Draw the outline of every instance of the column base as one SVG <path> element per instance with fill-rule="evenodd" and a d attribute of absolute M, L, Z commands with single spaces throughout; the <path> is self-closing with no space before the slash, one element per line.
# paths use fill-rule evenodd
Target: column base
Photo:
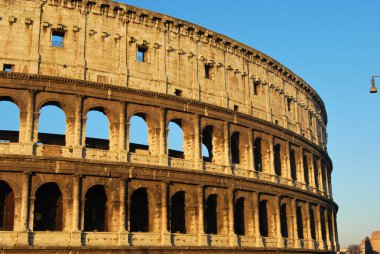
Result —
<path fill-rule="evenodd" d="M 206 234 L 202 233 L 200 234 L 198 234 L 197 239 L 198 246 L 207 246 L 209 245 L 208 240 L 208 238 Z"/>
<path fill-rule="evenodd" d="M 83 158 L 83 148 L 80 146 L 76 146 L 78 147 L 73 147 L 72 150 L 72 157 L 75 158 Z"/>
<path fill-rule="evenodd" d="M 130 236 L 129 232 L 125 232 L 127 231 L 123 232 L 120 232 L 118 238 L 118 245 L 121 246 L 128 246 L 130 245 L 129 236 Z"/>
<path fill-rule="evenodd" d="M 161 245 L 164 246 L 170 246 L 172 245 L 171 241 L 171 237 L 172 238 L 170 233 L 168 232 L 164 232 L 162 233 L 161 234 Z"/>
<path fill-rule="evenodd" d="M 25 155 L 34 155 L 34 143 L 32 142 L 28 142 L 26 143 L 22 143 L 22 154 Z"/>
<path fill-rule="evenodd" d="M 162 155 L 161 157 L 160 155 L 159 161 L 161 166 L 168 166 L 169 164 L 169 157 L 166 155 Z"/>
<path fill-rule="evenodd" d="M 118 156 L 118 160 L 124 162 L 128 161 L 128 152 L 125 150 L 121 150 L 120 152 L 119 150 Z"/>
<path fill-rule="evenodd" d="M 239 246 L 238 237 L 236 234 L 233 234 L 229 236 L 229 243 L 230 247 L 234 247 Z"/>
<path fill-rule="evenodd" d="M 82 240 L 82 232 L 78 231 L 74 232 L 71 232 L 70 246 L 81 246 L 83 245 Z"/>

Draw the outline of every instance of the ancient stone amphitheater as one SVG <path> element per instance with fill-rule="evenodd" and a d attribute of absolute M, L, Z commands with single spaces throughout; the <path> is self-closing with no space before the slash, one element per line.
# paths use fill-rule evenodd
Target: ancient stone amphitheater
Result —
<path fill-rule="evenodd" d="M 311 87 L 291 71 L 267 55 L 222 35 L 185 21 L 150 11 L 109 1 L 85 0 L 5 0 L 0 2 L 0 80 L 0 100 L 15 103 L 20 111 L 19 131 L 1 130 L 0 138 L 0 252 L 107 253 L 216 253 L 335 253 L 339 248 L 336 223 L 337 206 L 332 199 L 331 186 L 332 163 L 326 151 L 326 132 L 327 116 L 323 101 Z M 39 133 L 39 115 L 44 106 L 58 106 L 66 115 L 65 135 Z M 87 115 L 92 111 L 98 111 L 106 115 L 109 122 L 109 139 L 86 138 Z M 130 143 L 130 120 L 134 115 L 142 118 L 147 126 L 148 145 Z M 183 151 L 168 149 L 168 123 L 177 124 L 183 131 Z"/>

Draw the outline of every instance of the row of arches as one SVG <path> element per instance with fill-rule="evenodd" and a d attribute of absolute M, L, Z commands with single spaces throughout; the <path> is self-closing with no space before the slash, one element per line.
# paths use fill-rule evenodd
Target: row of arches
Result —
<path fill-rule="evenodd" d="M 38 112 L 34 114 L 36 119 L 33 126 L 38 127 L 37 136 L 37 143 L 72 146 L 77 142 L 87 148 L 111 150 L 126 149 L 131 153 L 135 153 L 140 150 L 146 150 L 151 155 L 166 154 L 170 157 L 188 160 L 201 160 L 222 165 L 231 165 L 235 168 L 247 169 L 274 175 L 305 183 L 329 193 L 330 173 L 325 162 L 308 151 L 279 138 L 271 137 L 255 131 L 251 133 L 246 129 L 239 126 L 225 126 L 225 123 L 216 121 L 212 123 L 206 119 L 200 124 L 193 116 L 185 115 L 183 120 L 176 112 L 159 111 L 159 116 L 154 116 L 144 108 L 139 113 L 137 107 L 131 107 L 131 111 L 126 120 L 119 119 L 109 112 L 108 108 L 101 106 L 88 107 L 82 114 L 78 112 L 74 115 L 66 116 L 69 111 L 57 101 L 49 101 L 41 105 Z M 0 110 L 4 114 L 3 119 L 7 119 L 4 123 L 16 122 L 14 130 L 21 130 L 16 126 L 26 126 L 21 116 L 17 123 L 17 114 L 12 114 L 5 110 Z M 12 103 L 13 99 L 9 97 L 0 97 L 0 108 L 5 101 Z M 54 123 L 54 129 L 42 129 L 45 125 L 49 127 L 46 123 Z M 122 121 L 127 121 L 123 133 Z M 25 132 L 21 131 L 15 134 L 21 137 Z M 8 141 L 20 141 L 16 138 L 8 138 Z M 57 135 L 45 134 L 42 130 L 44 130 Z M 0 129 L 10 128 L 4 124 Z M 128 136 L 123 139 L 119 138 L 125 134 Z M 199 128 L 199 136 L 196 136 L 197 128 Z M 200 146 L 199 154 L 196 146 Z M 11 114 L 15 119 L 9 119 Z M 5 137 L 7 132 L 2 132 Z"/>
<path fill-rule="evenodd" d="M 163 225 L 169 232 L 185 234 L 198 232 L 195 221 L 203 219 L 202 233 L 220 235 L 227 235 L 229 228 L 228 213 L 233 213 L 233 233 L 240 236 L 253 235 L 258 232 L 261 237 L 303 239 L 333 242 L 335 233 L 333 229 L 332 212 L 328 209 L 298 201 L 264 195 L 259 195 L 257 200 L 246 195 L 241 195 L 234 190 L 231 201 L 226 197 L 225 192 L 214 191 L 209 193 L 203 189 L 200 196 L 203 212 L 202 216 L 197 215 L 195 203 L 197 198 L 192 197 L 189 190 L 176 190 L 168 195 L 166 202 L 159 203 L 156 197 L 150 193 L 150 187 L 141 186 L 132 190 L 125 200 L 119 200 L 126 206 L 125 221 L 126 219 L 125 230 L 132 232 L 156 232 L 154 221 L 159 210 L 164 206 L 168 206 L 167 224 Z M 69 199 L 65 198 L 57 182 L 48 182 L 39 186 L 32 199 L 33 219 L 32 231 L 67 231 L 66 215 Z M 110 225 L 112 221 L 112 198 L 108 196 L 104 185 L 96 184 L 88 188 L 84 195 L 82 231 L 112 232 Z M 12 231 L 15 217 L 15 196 L 12 189 L 7 182 L 0 180 L 0 230 Z M 227 206 L 232 201 L 233 207 Z"/>

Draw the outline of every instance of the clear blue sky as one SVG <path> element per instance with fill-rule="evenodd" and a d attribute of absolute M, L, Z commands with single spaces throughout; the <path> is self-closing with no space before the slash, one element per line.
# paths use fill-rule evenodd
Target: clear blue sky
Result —
<path fill-rule="evenodd" d="M 225 35 L 259 50 L 274 58 L 300 76 L 316 90 L 325 102 L 329 119 L 328 126 L 328 150 L 334 164 L 333 179 L 333 189 L 334 199 L 340 207 L 338 215 L 338 227 L 341 246 L 358 243 L 375 230 L 380 230 L 380 157 L 380 94 L 370 95 L 369 92 L 371 75 L 380 74 L 380 0 L 353 1 L 335 0 L 306 1 L 302 0 L 270 0 L 264 1 L 252 0 L 216 1 L 194 0 L 190 1 L 168 0 L 155 1 L 151 0 L 125 0 L 125 3 L 163 13 L 192 22 Z M 98 129 L 100 118 L 96 122 L 88 123 L 89 135 L 99 137 Z M 7 125 L 18 121 L 10 119 L 0 122 L 0 129 L 13 129 L 15 125 Z M 0 102 L 0 114 L 11 117 L 9 106 Z M 46 126 L 53 121 L 43 112 L 41 116 L 41 124 Z M 64 114 L 53 112 L 54 116 L 61 117 L 62 126 L 64 126 Z M 50 132 L 50 129 L 42 129 L 41 132 Z M 55 127 L 55 132 L 64 132 L 63 128 L 59 131 Z M 107 137 L 106 131 L 99 136 Z M 380 79 L 378 79 L 378 87 L 380 90 Z M 177 144 L 175 150 L 182 146 Z M 44 108 L 46 113 L 50 108 Z"/>
<path fill-rule="evenodd" d="M 334 164 L 333 179 L 333 192 L 335 201 L 339 204 L 338 225 L 341 246 L 359 242 L 375 230 L 380 230 L 380 94 L 370 95 L 369 92 L 371 75 L 380 74 L 380 0 L 333 0 L 312 1 L 298 0 L 271 0 L 261 1 L 255 0 L 213 1 L 197 0 L 185 1 L 163 0 L 159 1 L 147 0 L 124 0 L 125 3 L 163 13 L 192 22 L 235 39 L 261 51 L 276 59 L 307 81 L 319 94 L 325 102 L 329 119 L 328 126 L 328 150 Z M 380 88 L 380 79 L 378 79 L 378 88 Z"/>

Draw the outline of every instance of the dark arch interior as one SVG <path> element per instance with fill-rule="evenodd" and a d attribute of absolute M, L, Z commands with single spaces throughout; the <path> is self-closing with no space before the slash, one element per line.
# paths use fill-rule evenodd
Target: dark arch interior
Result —
<path fill-rule="evenodd" d="M 322 208 L 320 211 L 320 221 L 321 225 L 319 226 L 321 226 L 322 238 L 323 241 L 326 241 L 326 226 L 325 221 L 326 223 L 325 216 L 325 210 Z"/>
<path fill-rule="evenodd" d="M 308 164 L 308 160 L 306 155 L 303 155 L 303 167 L 304 171 L 305 183 L 309 185 L 310 181 L 309 180 L 309 172 L 308 168 L 309 168 Z"/>
<path fill-rule="evenodd" d="M 107 218 L 108 213 L 107 208 L 107 199 L 104 187 L 103 185 L 95 185 L 90 188 L 86 193 L 85 198 L 84 223 L 84 231 L 108 231 Z"/>
<path fill-rule="evenodd" d="M 318 175 L 319 177 L 318 170 L 318 163 L 316 158 L 313 159 L 314 173 L 314 180 L 316 188 L 319 188 L 319 179 Z"/>
<path fill-rule="evenodd" d="M 296 217 L 297 215 L 297 228 L 298 238 L 300 239 L 304 239 L 303 221 L 302 210 L 303 209 L 299 206 L 297 206 Z"/>
<path fill-rule="evenodd" d="M 171 198 L 171 211 L 170 215 L 171 215 L 170 219 L 171 225 L 171 233 L 186 233 L 185 212 L 185 192 L 183 191 L 179 191 L 174 194 Z"/>
<path fill-rule="evenodd" d="M 62 196 L 61 192 L 58 187 L 56 183 L 47 183 L 39 187 L 35 195 L 34 210 L 33 231 L 44 231 L 48 230 L 53 231 L 61 231 L 63 228 L 63 207 Z"/>
<path fill-rule="evenodd" d="M 287 208 L 286 204 L 282 204 L 280 211 L 280 215 L 281 233 L 282 237 L 287 238 L 288 238 L 288 231 L 287 214 Z"/>
<path fill-rule="evenodd" d="M 13 191 L 7 183 L 3 181 L 0 181 L 0 231 L 11 231 L 13 230 L 14 222 L 14 218 L 15 200 Z"/>
<path fill-rule="evenodd" d="M 275 173 L 277 176 L 281 176 L 281 146 L 280 144 L 276 144 L 274 147 L 274 163 Z"/>
<path fill-rule="evenodd" d="M 267 201 L 263 200 L 265 201 L 261 201 L 259 207 L 259 214 L 260 232 L 261 236 L 266 237 L 268 237 L 268 223 L 267 206 Z"/>
<path fill-rule="evenodd" d="M 290 155 L 290 162 L 291 174 L 291 178 L 295 181 L 297 180 L 296 165 L 296 160 L 295 151 L 292 149 L 291 148 Z"/>
<path fill-rule="evenodd" d="M 130 219 L 130 231 L 133 232 L 149 232 L 149 213 L 148 200 L 147 191 L 145 188 L 141 188 L 134 191 L 131 196 Z"/>
<path fill-rule="evenodd" d="M 212 194 L 207 197 L 206 205 L 205 210 L 206 214 L 205 218 L 206 234 L 217 234 L 217 210 L 216 212 L 217 206 L 217 194 Z"/>
<path fill-rule="evenodd" d="M 238 235 L 245 235 L 245 228 L 244 223 L 245 225 L 244 216 L 244 197 L 239 197 L 241 198 L 238 198 L 235 204 L 234 218 L 235 232 Z"/>
<path fill-rule="evenodd" d="M 314 212 L 312 208 L 309 209 L 310 219 L 310 224 L 311 234 L 311 238 L 314 240 L 316 240 L 316 230 L 315 217 Z"/>
<path fill-rule="evenodd" d="M 261 138 L 256 138 L 254 142 L 254 162 L 255 170 L 261 172 L 262 172 L 262 162 L 261 145 Z"/>
<path fill-rule="evenodd" d="M 203 160 L 207 162 L 212 162 L 213 154 L 213 146 L 212 142 L 213 134 L 213 127 L 211 126 L 207 126 L 203 129 L 202 134 L 202 144 L 206 147 L 208 152 L 208 156 L 204 156 L 203 154 Z"/>
<path fill-rule="evenodd" d="M 234 132 L 231 137 L 231 157 L 232 163 L 238 164 L 240 163 L 240 159 L 239 142 L 239 132 Z"/>

